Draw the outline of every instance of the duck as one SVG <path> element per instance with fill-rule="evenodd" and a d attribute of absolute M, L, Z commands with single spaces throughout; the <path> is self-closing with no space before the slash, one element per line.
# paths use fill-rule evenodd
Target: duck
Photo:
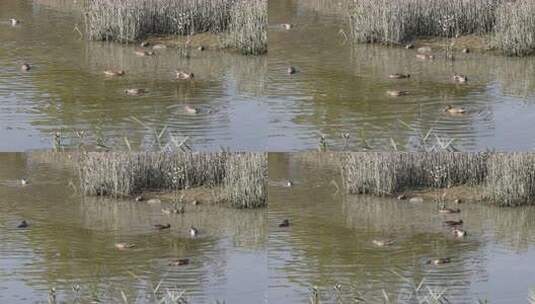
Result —
<path fill-rule="evenodd" d="M 464 108 L 460 107 L 455 107 L 451 105 L 449 105 L 444 109 L 444 113 L 445 112 L 452 114 L 465 114 L 466 112 L 466 110 Z"/>
<path fill-rule="evenodd" d="M 21 229 L 29 227 L 29 225 L 26 220 L 24 220 L 16 227 Z"/>
<path fill-rule="evenodd" d="M 378 247 L 383 247 L 392 245 L 395 242 L 392 240 L 386 239 L 382 240 L 376 239 L 371 241 L 373 242 L 372 243 Z"/>
<path fill-rule="evenodd" d="M 198 114 L 199 110 L 197 108 L 187 105 L 185 105 L 184 108 L 185 112 L 189 114 Z"/>
<path fill-rule="evenodd" d="M 394 90 L 390 90 L 386 92 L 387 94 L 388 95 L 394 97 L 404 96 L 409 94 L 409 92 L 407 91 Z"/>
<path fill-rule="evenodd" d="M 20 21 L 14 18 L 10 18 L 12 19 L 9 19 L 12 26 L 14 26 L 20 23 Z"/>
<path fill-rule="evenodd" d="M 202 45 L 201 45 L 197 47 L 197 50 L 203 52 L 201 51 L 205 51 L 206 48 Z"/>
<path fill-rule="evenodd" d="M 116 243 L 115 246 L 117 249 L 122 250 L 132 248 L 136 247 L 134 246 L 136 245 L 131 243 L 119 242 L 121 243 Z"/>
<path fill-rule="evenodd" d="M 468 48 L 463 48 L 462 51 L 462 53 L 470 53 L 470 49 Z"/>
<path fill-rule="evenodd" d="M 21 70 L 24 71 L 29 71 L 31 68 L 30 64 L 26 63 L 23 63 L 21 66 Z"/>
<path fill-rule="evenodd" d="M 193 206 L 197 206 L 201 203 L 199 201 L 195 200 L 193 200 L 192 203 Z"/>
<path fill-rule="evenodd" d="M 289 188 L 293 186 L 295 184 L 290 180 L 288 180 L 286 184 L 287 187 Z"/>
<path fill-rule="evenodd" d="M 138 202 L 140 202 L 144 200 L 144 197 L 141 195 L 139 195 L 135 197 L 135 201 Z"/>
<path fill-rule="evenodd" d="M 285 24 L 281 24 L 281 27 L 286 30 L 290 30 L 293 26 L 294 25 L 287 23 L 283 23 Z"/>
<path fill-rule="evenodd" d="M 134 96 L 139 96 L 144 94 L 148 92 L 144 89 L 137 88 L 133 88 L 131 89 L 126 89 L 125 92 L 127 95 Z"/>
<path fill-rule="evenodd" d="M 422 46 L 424 47 L 419 47 L 417 50 L 418 53 L 430 53 L 432 52 L 432 48 L 428 46 Z"/>
<path fill-rule="evenodd" d="M 176 79 L 182 80 L 186 80 L 193 79 L 194 77 L 194 73 L 190 73 L 183 71 L 177 70 L 176 73 Z"/>
<path fill-rule="evenodd" d="M 446 225 L 454 227 L 455 226 L 459 226 L 463 225 L 463 221 L 462 219 L 458 221 L 452 220 L 444 221 L 443 223 Z"/>
<path fill-rule="evenodd" d="M 185 210 L 183 206 L 182 207 L 170 209 L 161 209 L 162 213 L 167 214 L 182 214 L 186 211 Z"/>
<path fill-rule="evenodd" d="M 414 47 L 414 45 L 412 44 L 409 44 L 405 45 L 405 48 L 408 49 L 413 49 Z"/>
<path fill-rule="evenodd" d="M 288 219 L 284 219 L 279 225 L 280 228 L 289 227 L 290 225 L 290 223 Z"/>
<path fill-rule="evenodd" d="M 135 50 L 134 54 L 135 53 L 138 56 L 153 56 L 155 53 L 152 51 L 139 50 Z"/>
<path fill-rule="evenodd" d="M 456 204 L 461 204 L 464 202 L 460 199 L 455 199 L 454 202 Z"/>
<path fill-rule="evenodd" d="M 466 236 L 467 236 L 467 232 L 464 230 L 455 228 L 455 229 L 452 230 L 452 234 L 456 237 L 458 238 L 462 238 Z"/>
<path fill-rule="evenodd" d="M 190 260 L 186 258 L 181 258 L 183 259 L 178 259 L 170 262 L 169 265 L 170 266 L 181 266 L 188 265 L 190 262 Z"/>
<path fill-rule="evenodd" d="M 393 79 L 403 79 L 410 78 L 410 74 L 405 74 L 397 73 L 393 73 L 395 74 L 390 74 L 388 77 L 388 78 Z"/>
<path fill-rule="evenodd" d="M 449 258 L 439 258 L 437 259 L 428 260 L 426 263 L 427 264 L 438 265 L 450 263 L 451 261 L 451 259 Z"/>
<path fill-rule="evenodd" d="M 24 185 L 30 184 L 29 183 L 29 182 L 26 178 L 22 178 L 21 180 L 21 184 Z"/>
<path fill-rule="evenodd" d="M 151 44 L 147 41 L 144 41 L 140 43 L 140 46 L 143 47 L 147 47 Z"/>
<path fill-rule="evenodd" d="M 153 50 L 166 49 L 167 47 L 166 45 L 162 44 L 157 44 L 153 46 Z"/>
<path fill-rule="evenodd" d="M 458 83 L 466 83 L 468 80 L 466 76 L 461 74 L 455 74 L 452 76 L 452 80 Z"/>
<path fill-rule="evenodd" d="M 425 54 L 417 54 L 416 57 L 417 59 L 426 60 L 433 60 L 434 58 L 434 56 L 433 55 Z"/>
<path fill-rule="evenodd" d="M 397 196 L 397 200 L 405 200 L 407 199 L 407 195 L 405 194 L 401 194 Z"/>
<path fill-rule="evenodd" d="M 450 208 L 440 208 L 439 211 L 439 213 L 448 214 L 460 213 L 462 211 L 458 208 L 454 209 Z"/>
<path fill-rule="evenodd" d="M 289 66 L 287 70 L 287 73 L 290 75 L 295 74 L 297 73 L 297 69 L 295 67 L 291 66 Z"/>
<path fill-rule="evenodd" d="M 160 230 L 170 229 L 171 226 L 168 222 L 168 224 L 155 224 L 154 227 L 155 229 Z"/>
<path fill-rule="evenodd" d="M 198 229 L 192 226 L 190 226 L 189 233 L 191 237 L 196 237 L 198 234 L 199 233 Z"/>
<path fill-rule="evenodd" d="M 125 75 L 125 71 L 123 70 L 105 70 L 104 73 L 106 76 L 121 76 Z"/>

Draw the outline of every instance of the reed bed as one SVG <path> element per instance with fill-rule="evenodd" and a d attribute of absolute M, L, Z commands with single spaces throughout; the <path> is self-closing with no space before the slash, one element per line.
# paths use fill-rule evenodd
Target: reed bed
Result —
<path fill-rule="evenodd" d="M 492 38 L 491 45 L 507 55 L 526 55 L 532 53 L 535 48 L 535 4 L 530 0 L 509 1 L 505 0 L 453 0 L 449 1 L 435 0 L 400 0 L 396 1 L 384 0 L 356 0 L 350 12 L 350 28 L 354 40 L 360 43 L 381 43 L 389 45 L 404 44 L 418 37 L 427 36 L 452 38 L 464 35 L 488 35 Z"/>
<path fill-rule="evenodd" d="M 232 206 L 243 208 L 265 206 L 266 195 L 263 184 L 265 177 L 262 173 L 262 158 L 266 158 L 261 154 L 247 154 L 233 155 L 229 153 L 203 153 L 181 152 L 165 153 L 161 152 L 129 153 L 100 153 L 96 152 L 86 154 L 80 158 L 78 165 L 81 192 L 87 195 L 95 195 L 119 197 L 129 196 L 146 191 L 174 191 L 202 186 L 211 187 L 223 185 L 221 200 L 227 202 Z"/>
<path fill-rule="evenodd" d="M 389 196 L 414 187 L 449 187 L 462 184 L 477 184 L 482 182 L 486 174 L 486 153 L 387 153 L 378 153 L 351 153 L 347 155 L 342 167 L 342 178 L 348 192 L 354 194 L 372 194 L 382 196 Z"/>
<path fill-rule="evenodd" d="M 230 155 L 226 163 L 226 172 L 223 183 L 224 185 L 224 197 L 230 205 L 236 208 L 250 208 L 265 207 L 267 204 L 266 180 L 267 172 L 267 154 L 253 154 L 255 155 L 235 153 Z"/>
<path fill-rule="evenodd" d="M 446 188 L 459 185 L 480 186 L 482 201 L 505 207 L 535 204 L 535 153 L 447 153 L 386 153 L 348 153 L 343 156 L 341 168 L 343 182 L 348 193 L 353 194 L 370 194 L 380 196 L 389 196 L 406 191 L 421 188 Z"/>
<path fill-rule="evenodd" d="M 225 33 L 236 40 L 232 46 L 247 54 L 262 54 L 267 50 L 265 43 L 267 16 L 267 2 L 262 0 L 126 0 L 89 0 L 85 8 L 85 27 L 88 38 L 92 40 L 108 40 L 126 43 L 137 41 L 149 35 L 192 35 L 205 32 L 218 33 Z M 235 18 L 246 18 L 239 21 Z"/>

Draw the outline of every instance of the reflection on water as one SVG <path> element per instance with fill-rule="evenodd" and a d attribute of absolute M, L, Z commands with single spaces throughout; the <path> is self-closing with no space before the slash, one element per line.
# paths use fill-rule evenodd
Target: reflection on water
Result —
<path fill-rule="evenodd" d="M 382 301 L 384 289 L 391 297 L 405 299 L 413 290 L 410 284 L 418 284 L 423 280 L 429 288 L 447 288 L 446 294 L 451 303 L 473 303 L 479 299 L 487 299 L 492 303 L 521 303 L 526 301 L 529 289 L 535 287 L 535 270 L 528 266 L 535 262 L 535 208 L 497 208 L 474 204 L 461 205 L 462 214 L 446 216 L 437 214 L 437 206 L 433 203 L 412 204 L 405 201 L 356 195 L 346 196 L 335 187 L 340 184 L 336 165 L 331 157 L 312 154 L 269 154 L 269 177 L 272 182 L 269 189 L 270 205 L 268 218 L 269 234 L 268 241 L 269 299 L 275 303 L 286 302 L 302 303 L 309 298 L 311 286 L 318 286 L 325 302 L 332 303 L 338 295 L 347 301 L 352 301 L 355 296 Z M 442 224 L 446 218 L 453 219 L 462 218 L 470 237 L 462 240 L 454 239 Z M 426 264 L 427 260 L 450 256 L 451 264 L 432 266 Z M 394 245 L 378 249 L 371 241 L 375 239 L 393 239 Z M 295 181 L 295 186 L 291 188 L 281 187 L 277 181 L 289 180 Z M 293 224 L 288 228 L 277 228 L 278 223 L 287 218 Z M 341 294 L 334 293 L 332 288 L 337 284 L 341 285 Z"/>
<path fill-rule="evenodd" d="M 351 136 L 351 149 L 392 149 L 391 138 L 396 142 L 398 150 L 414 150 L 418 148 L 418 133 L 426 134 L 432 127 L 433 134 L 443 138 L 452 138 L 456 147 L 462 150 L 483 150 L 487 148 L 502 150 L 527 150 L 535 147 L 530 126 L 535 117 L 535 104 L 531 101 L 535 98 L 534 58 L 511 58 L 473 53 L 467 54 L 458 54 L 454 62 L 445 61 L 440 53 L 433 62 L 416 60 L 414 50 L 368 45 L 353 45 L 346 40 L 349 31 L 342 12 L 345 1 L 302 0 L 269 0 L 268 12 L 270 25 L 269 38 L 269 70 L 268 101 L 279 115 L 279 121 L 289 130 L 276 140 L 286 143 L 292 150 L 317 147 L 320 135 L 325 134 L 332 147 L 341 148 L 344 142 L 339 134 L 348 132 Z M 462 116 L 445 115 L 443 108 L 449 104 L 465 107 L 469 113 Z M 468 74 L 469 82 L 463 85 L 455 85 L 450 78 L 455 73 Z M 386 90 L 408 90 L 410 95 L 399 98 L 392 98 L 386 95 Z M 406 80 L 389 80 L 386 76 L 393 73 L 410 73 L 412 78 Z M 285 71 L 289 64 L 295 66 L 300 72 L 289 77 Z M 290 31 L 280 28 L 280 23 L 290 23 L 296 25 Z M 409 128 L 399 121 L 409 124 Z"/>
<path fill-rule="evenodd" d="M 200 205 L 190 209 L 182 216 L 166 216 L 161 213 L 162 206 L 152 206 L 148 204 L 79 197 L 68 185 L 72 179 L 71 168 L 44 161 L 33 154 L 0 154 L 0 245 L 0 303 L 46 301 L 48 290 L 54 286 L 61 298 L 70 301 L 75 295 L 70 288 L 74 284 L 80 284 L 83 301 L 96 297 L 105 302 L 121 300 L 121 289 L 132 300 L 138 298 L 141 303 L 157 284 L 162 281 L 162 288 L 179 288 L 185 290 L 187 297 L 195 303 L 212 303 L 217 300 L 233 303 L 264 303 L 267 276 L 266 257 L 265 210 L 238 210 Z M 190 258 L 190 265 L 177 267 L 167 266 L 170 261 L 178 258 Z M 151 226 L 156 223 L 171 223 L 171 231 L 155 232 Z M 127 242 L 135 244 L 135 248 L 125 251 L 118 251 L 113 245 L 118 242 Z M 188 229 L 191 225 L 198 227 L 201 234 L 195 240 L 188 237 Z M 15 228 L 23 218 L 30 223 L 29 229 L 23 230 Z M 19 182 L 22 177 L 27 177 L 30 182 L 24 186 Z"/>
<path fill-rule="evenodd" d="M 73 130 L 86 130 L 86 142 L 94 142 L 96 138 L 104 138 L 109 145 L 124 145 L 123 137 L 127 137 L 135 149 L 139 145 L 146 147 L 154 132 L 129 119 L 134 116 L 150 127 L 159 129 L 167 125 L 169 133 L 181 136 L 190 136 L 195 149 L 218 150 L 221 146 L 230 147 L 237 150 L 261 150 L 265 145 L 265 135 L 261 138 L 253 126 L 268 123 L 265 109 L 261 103 L 267 67 L 266 56 L 247 56 L 217 51 L 191 51 L 190 57 L 180 56 L 176 49 L 159 50 L 156 56 L 139 57 L 134 54 L 135 47 L 81 40 L 75 28 L 83 28 L 82 22 L 70 14 L 27 0 L 9 0 L 0 2 L 0 21 L 15 17 L 23 22 L 14 28 L 6 21 L 0 22 L 0 36 L 3 42 L 0 51 L 0 151 L 17 151 L 51 146 L 52 133 L 62 130 L 65 145 L 78 145 L 79 138 L 73 134 Z M 195 81 L 176 82 L 174 72 L 177 68 L 195 72 Z M 141 97 L 128 97 L 123 93 L 126 88 L 145 88 L 149 93 Z M 103 76 L 104 69 L 125 69 L 125 77 L 111 78 Z M 32 70 L 26 74 L 20 71 L 19 66 L 26 61 L 32 64 Z M 189 114 L 184 109 L 185 105 L 196 107 L 201 111 L 196 115 Z"/>

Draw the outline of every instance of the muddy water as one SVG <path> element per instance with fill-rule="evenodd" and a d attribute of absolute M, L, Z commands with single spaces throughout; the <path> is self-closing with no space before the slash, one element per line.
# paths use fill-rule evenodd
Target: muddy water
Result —
<path fill-rule="evenodd" d="M 189 58 L 179 55 L 176 49 L 159 50 L 154 57 L 139 57 L 134 54 L 135 46 L 127 46 L 111 43 L 89 42 L 81 39 L 75 27 L 83 31 L 83 22 L 70 10 L 57 6 L 41 5 L 29 0 L 5 0 L 0 2 L 0 114 L 0 151 L 16 151 L 52 147 L 52 133 L 62 131 L 62 145 L 75 148 L 80 142 L 89 144 L 104 140 L 106 145 L 116 148 L 125 148 L 125 136 L 134 148 L 149 148 L 154 140 L 154 129 L 160 130 L 167 125 L 168 131 L 163 138 L 164 143 L 173 135 L 178 138 L 189 136 L 194 148 L 205 150 L 219 150 L 221 146 L 239 150 L 264 150 L 266 135 L 254 126 L 269 124 L 269 119 L 262 98 L 267 67 L 266 56 L 243 56 L 227 52 L 208 50 L 204 52 L 192 51 Z M 177 68 L 195 72 L 195 81 L 176 82 L 174 72 Z M 149 94 L 130 98 L 123 93 L 126 88 L 145 88 Z M 125 69 L 126 75 L 120 78 L 105 77 L 103 73 L 105 69 Z M 24 61 L 34 66 L 29 73 L 22 73 L 19 68 Z M 186 104 L 200 110 L 195 116 L 184 110 Z M 22 23 L 14 27 L 9 24 L 9 18 L 21 19 Z M 141 120 L 146 126 L 133 121 L 132 117 Z M 77 131 L 86 131 L 81 138 Z"/>
<path fill-rule="evenodd" d="M 336 190 L 340 184 L 331 159 L 301 154 L 270 154 L 269 163 L 270 186 L 269 191 L 270 206 L 268 218 L 269 234 L 268 240 L 269 298 L 273 303 L 304 303 L 310 299 L 312 286 L 317 286 L 323 303 L 336 303 L 338 298 L 350 304 L 358 297 L 373 303 L 384 301 L 383 289 L 392 299 L 406 299 L 420 282 L 433 290 L 444 289 L 450 303 L 474 303 L 480 299 L 487 299 L 492 303 L 525 303 L 530 289 L 535 287 L 535 270 L 532 266 L 535 261 L 535 208 L 503 209 L 467 203 L 461 206 L 461 216 L 437 215 L 435 203 L 429 202 L 418 204 L 365 196 L 345 196 Z M 463 240 L 453 239 L 441 222 L 447 219 L 463 218 L 469 237 Z M 426 264 L 427 259 L 451 257 L 451 264 L 432 266 Z M 372 244 L 373 239 L 393 239 L 393 246 L 379 248 Z M 292 225 L 288 228 L 277 228 L 282 219 L 289 219 Z M 290 178 L 295 185 L 290 188 L 281 186 Z M 340 292 L 332 289 L 340 283 Z"/>
<path fill-rule="evenodd" d="M 279 116 L 279 126 L 284 126 L 287 131 L 275 139 L 273 145 L 281 147 L 283 143 L 292 150 L 317 147 L 320 135 L 324 134 L 333 148 L 342 148 L 345 143 L 339 134 L 350 133 L 349 148 L 356 150 L 371 149 L 379 150 L 392 149 L 391 138 L 399 150 L 417 150 L 421 145 L 418 139 L 433 129 L 427 143 L 431 146 L 436 143 L 435 135 L 443 139 L 454 139 L 454 145 L 461 150 L 482 150 L 488 148 L 503 150 L 529 150 L 535 146 L 530 125 L 535 118 L 535 101 L 534 57 L 521 59 L 475 53 L 457 54 L 455 62 L 446 61 L 441 53 L 437 52 L 437 59 L 431 62 L 416 60 L 416 50 L 367 45 L 353 45 L 345 40 L 349 32 L 343 10 L 338 7 L 342 1 L 304 0 L 269 0 L 268 12 L 270 25 L 269 37 L 269 101 Z M 464 107 L 467 111 L 467 115 L 457 116 L 447 115 L 442 111 L 447 104 Z M 468 84 L 456 85 L 449 79 L 455 72 L 468 75 Z M 387 97 L 386 90 L 408 90 L 410 95 L 398 98 Z M 388 80 L 387 76 L 393 73 L 409 73 L 412 77 L 407 80 Z M 299 72 L 291 77 L 286 74 L 288 65 L 294 65 Z M 280 27 L 281 22 L 295 25 L 290 31 Z"/>
<path fill-rule="evenodd" d="M 176 288 L 186 291 L 185 295 L 193 303 L 213 303 L 217 300 L 229 303 L 265 303 L 267 279 L 266 256 L 265 210 L 248 211 L 198 206 L 183 216 L 170 217 L 161 214 L 161 206 L 150 206 L 145 203 L 122 202 L 80 198 L 68 185 L 72 180 L 71 169 L 34 154 L 10 154 L 2 153 L 0 160 L 0 303 L 25 303 L 46 302 L 49 288 L 56 288 L 59 300 L 71 303 L 77 298 L 71 287 L 79 283 L 82 304 L 98 298 L 103 303 L 122 303 L 121 290 L 127 295 L 129 302 L 144 303 L 154 303 L 146 300 L 152 292 L 152 288 L 162 281 L 161 291 Z M 190 265 L 176 267 L 168 266 L 169 261 L 178 258 L 190 258 Z M 171 223 L 172 230 L 164 232 L 157 232 L 151 229 L 154 223 Z M 119 251 L 113 246 L 117 242 L 133 242 L 137 247 L 124 251 Z M 199 237 L 195 239 L 188 238 L 189 225 L 199 227 Z M 15 228 L 23 218 L 29 221 L 31 227 L 23 230 Z M 19 179 L 24 176 L 31 181 L 23 187 Z"/>

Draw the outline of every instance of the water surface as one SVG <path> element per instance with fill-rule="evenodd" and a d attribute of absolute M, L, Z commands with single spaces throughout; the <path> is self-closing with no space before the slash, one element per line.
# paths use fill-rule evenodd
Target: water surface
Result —
<path fill-rule="evenodd" d="M 309 154 L 269 154 L 269 176 L 271 181 L 269 191 L 268 240 L 269 300 L 274 303 L 307 303 L 314 285 L 318 287 L 323 303 L 336 303 L 337 298 L 351 304 L 357 296 L 373 303 L 384 301 L 383 290 L 393 299 L 405 300 L 423 280 L 424 286 L 437 290 L 443 290 L 450 303 L 474 303 L 487 299 L 492 303 L 526 303 L 530 288 L 535 288 L 535 269 L 531 266 L 535 261 L 535 208 L 499 208 L 467 203 L 461 206 L 461 215 L 439 215 L 433 201 L 416 204 L 391 199 L 354 195 L 345 195 L 336 188 L 342 186 L 332 157 Z M 462 218 L 469 235 L 466 239 L 454 239 L 442 224 L 444 220 Z M 427 259 L 450 257 L 452 263 L 438 266 L 426 265 Z M 373 239 L 393 239 L 395 244 L 388 247 L 378 247 L 373 244 Z M 284 219 L 290 219 L 290 228 L 279 228 L 278 224 Z M 289 178 L 295 185 L 289 188 L 283 186 Z M 340 287 L 339 293 L 333 289 L 338 283 Z"/>
<path fill-rule="evenodd" d="M 78 196 L 68 184 L 74 180 L 71 167 L 34 154 L 13 154 L 1 153 L 0 158 L 0 246 L 0 303 L 27 303 L 46 302 L 49 289 L 56 288 L 59 300 L 71 302 L 77 298 L 71 287 L 79 284 L 82 304 L 98 298 L 102 302 L 122 302 L 121 292 L 125 293 L 131 303 L 154 303 L 146 300 L 161 281 L 160 292 L 169 289 L 186 291 L 185 296 L 193 303 L 213 303 L 217 300 L 229 303 L 264 303 L 266 298 L 267 273 L 266 256 L 265 210 L 238 210 L 201 205 L 189 208 L 184 216 L 168 216 L 161 213 L 162 206 L 139 202 L 84 198 Z M 118 241 L 136 244 L 135 248 L 119 252 L 114 246 Z M 152 224 L 170 222 L 172 230 L 159 232 L 152 229 Z M 185 266 L 168 266 L 169 262 L 179 258 L 190 258 L 190 264 Z M 191 224 L 200 229 L 199 238 L 191 239 L 187 233 Z M 16 229 L 23 218 L 31 224 L 28 229 Z M 23 176 L 31 181 L 25 187 L 19 182 Z"/>

